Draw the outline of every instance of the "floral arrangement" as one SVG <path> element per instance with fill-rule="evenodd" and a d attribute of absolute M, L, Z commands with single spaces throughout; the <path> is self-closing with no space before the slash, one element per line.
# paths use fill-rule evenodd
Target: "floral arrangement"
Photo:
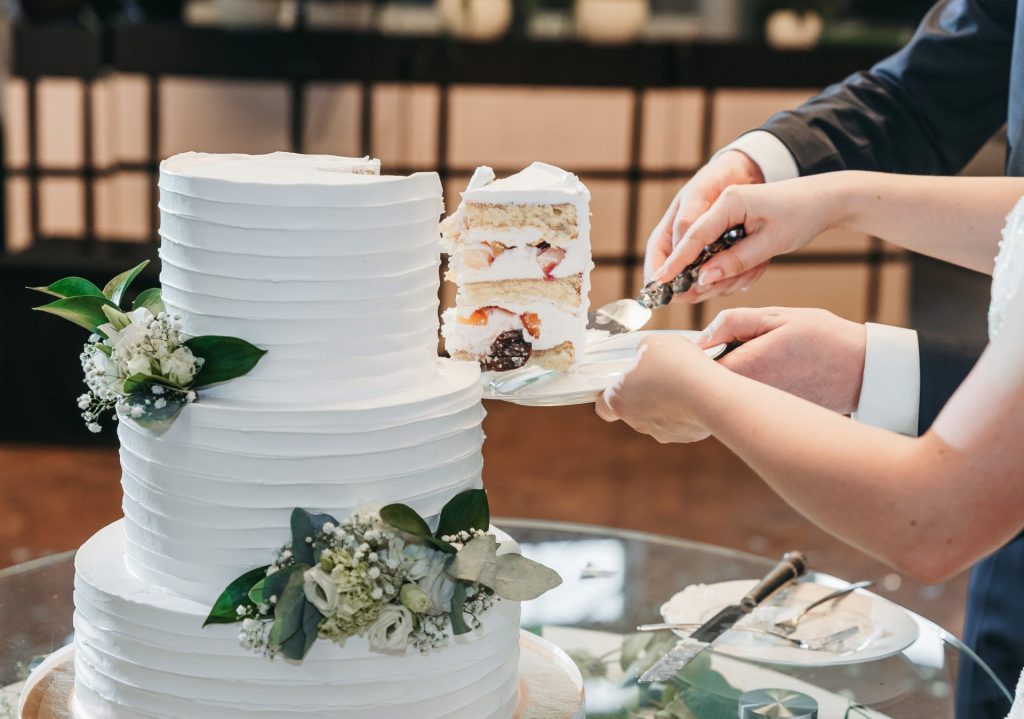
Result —
<path fill-rule="evenodd" d="M 181 330 L 180 316 L 167 315 L 158 287 L 140 292 L 128 311 L 122 310 L 121 303 L 131 283 L 148 264 L 148 260 L 110 280 L 102 290 L 88 280 L 78 277 L 67 277 L 44 287 L 28 288 L 59 298 L 48 304 L 34 308 L 66 319 L 92 332 L 80 356 L 87 391 L 77 399 L 88 429 L 93 432 L 101 431 L 99 420 L 105 412 L 117 410 L 150 430 L 165 430 L 187 403 L 195 401 L 198 389 L 244 375 L 253 368 L 266 352 L 241 339 L 218 336 L 185 337 Z"/>
<path fill-rule="evenodd" d="M 379 509 L 360 508 L 344 521 L 296 508 L 291 515 L 291 542 L 282 548 L 272 564 L 249 571 L 232 582 L 219 597 L 204 624 L 241 622 L 240 639 L 253 650 L 301 662 L 318 637 L 343 644 L 351 636 L 364 636 L 373 650 L 381 652 L 405 652 L 410 645 L 424 653 L 445 644 L 451 635 L 465 634 L 480 626 L 482 616 L 497 600 L 531 600 L 561 583 L 557 572 L 515 553 L 497 554 L 499 544 L 489 531 L 489 508 L 485 490 L 468 490 L 455 496 L 441 511 L 437 530 L 432 533 L 426 521 L 409 506 L 394 503 Z"/>

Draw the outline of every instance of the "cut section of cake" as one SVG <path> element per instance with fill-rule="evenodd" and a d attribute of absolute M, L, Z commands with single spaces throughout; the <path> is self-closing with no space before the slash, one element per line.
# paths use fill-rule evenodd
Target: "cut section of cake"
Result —
<path fill-rule="evenodd" d="M 575 175 L 545 163 L 534 163 L 522 171 L 499 181 L 490 167 L 477 168 L 456 212 L 441 223 L 444 247 L 449 256 L 448 280 L 457 284 L 456 304 L 444 312 L 442 331 L 448 353 L 455 359 L 477 361 L 484 370 L 505 371 L 531 364 L 554 370 L 568 370 L 582 360 L 592 262 L 590 244 L 589 191 Z"/>

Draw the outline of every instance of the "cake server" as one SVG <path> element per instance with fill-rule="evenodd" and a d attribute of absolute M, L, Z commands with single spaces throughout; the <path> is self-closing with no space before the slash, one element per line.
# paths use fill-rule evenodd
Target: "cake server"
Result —
<path fill-rule="evenodd" d="M 785 586 L 806 573 L 807 561 L 802 552 L 787 552 L 781 560 L 738 604 L 727 606 L 693 632 L 688 638 L 679 641 L 670 651 L 651 666 L 637 681 L 643 683 L 669 680 L 702 652 L 710 647 L 712 643 L 760 604 Z"/>
<path fill-rule="evenodd" d="M 687 292 L 697 281 L 700 270 L 706 261 L 716 254 L 731 247 L 746 235 L 745 228 L 741 226 L 735 226 L 724 233 L 714 242 L 704 247 L 699 256 L 670 282 L 662 284 L 653 282 L 647 284 L 635 299 L 623 298 L 606 304 L 589 313 L 587 329 L 614 335 L 641 330 L 651 318 L 653 309 L 669 304 L 675 294 Z"/>

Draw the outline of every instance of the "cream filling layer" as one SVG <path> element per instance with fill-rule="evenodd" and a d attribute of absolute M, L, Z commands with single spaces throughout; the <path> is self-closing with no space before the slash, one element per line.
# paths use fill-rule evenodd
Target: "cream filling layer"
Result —
<path fill-rule="evenodd" d="M 478 357 L 486 356 L 495 339 L 503 332 L 521 330 L 534 349 L 549 349 L 567 341 L 583 348 L 584 333 L 586 321 L 584 316 L 568 313 L 548 303 L 539 302 L 530 304 L 510 304 L 501 306 L 511 313 L 490 312 L 486 324 L 469 324 L 459 321 L 459 316 L 468 317 L 476 308 L 449 307 L 443 314 L 442 332 L 448 351 L 463 351 Z M 534 337 L 522 322 L 522 313 L 533 313 L 538 316 L 540 328 L 539 335 Z"/>
<path fill-rule="evenodd" d="M 450 279 L 458 284 L 513 279 L 543 279 L 547 277 L 560 278 L 582 273 L 589 273 L 593 268 L 590 251 L 586 243 L 579 240 L 559 248 L 552 248 L 546 252 L 529 245 L 511 245 L 503 242 L 509 249 L 497 252 L 490 246 L 481 241 L 465 244 L 460 243 L 454 254 L 450 255 L 449 264 Z M 564 252 L 564 256 L 552 255 Z M 544 271 L 553 263 L 549 271 Z"/>

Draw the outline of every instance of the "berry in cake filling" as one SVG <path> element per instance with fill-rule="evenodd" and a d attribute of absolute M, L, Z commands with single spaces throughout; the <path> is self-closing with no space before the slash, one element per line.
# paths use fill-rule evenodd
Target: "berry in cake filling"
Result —
<path fill-rule="evenodd" d="M 491 325 L 500 333 L 525 330 L 531 340 L 540 339 L 541 323 L 538 314 L 532 312 L 516 313 L 498 306 L 488 306 L 477 309 L 467 316 L 459 315 L 456 320 L 461 324 L 481 327 Z"/>
<path fill-rule="evenodd" d="M 492 344 L 487 354 L 480 362 L 481 368 L 487 371 L 497 371 L 501 372 L 519 368 L 523 366 L 529 361 L 532 351 L 531 344 L 526 340 L 522 331 L 509 330 L 499 334 Z"/>
<path fill-rule="evenodd" d="M 519 248 L 508 246 L 496 241 L 484 241 L 463 249 L 461 253 L 461 261 L 466 267 L 481 271 L 489 269 L 496 259 L 506 252 L 515 250 L 533 252 L 546 280 L 554 280 L 553 272 L 564 259 L 566 255 L 565 249 L 553 246 L 545 241 Z"/>

